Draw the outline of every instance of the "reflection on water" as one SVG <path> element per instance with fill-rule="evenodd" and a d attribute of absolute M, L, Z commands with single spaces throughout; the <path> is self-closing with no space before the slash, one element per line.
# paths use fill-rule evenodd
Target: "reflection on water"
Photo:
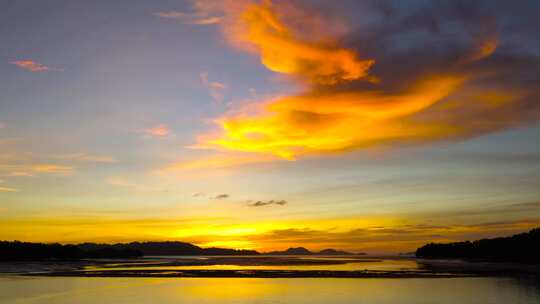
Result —
<path fill-rule="evenodd" d="M 540 287 L 538 280 L 502 278 L 462 278 L 440 279 L 255 279 L 185 278 L 94 278 L 74 277 L 66 278 L 56 277 L 0 277 L 0 303 L 53 303 L 57 304 L 68 303 L 199 303 L 312 303 L 397 303 L 401 304 L 418 303 L 439 303 L 443 304 L 466 303 L 505 303 L 522 304 L 540 303 Z"/>
<path fill-rule="evenodd" d="M 109 264 L 102 266 L 90 266 L 85 268 L 86 271 L 119 270 L 334 270 L 351 271 L 364 270 L 387 271 L 416 271 L 420 270 L 419 266 L 416 260 L 412 259 L 374 259 L 339 257 L 289 257 L 284 260 L 283 264 L 272 263 L 271 265 L 254 265 L 251 263 L 244 263 L 243 260 L 247 260 L 250 258 L 235 257 L 228 259 L 224 259 L 218 263 L 209 265 L 169 265 L 173 259 L 167 258 L 160 262 L 153 261 L 145 263 L 113 264 Z M 343 264 L 312 265 L 291 264 L 289 264 L 292 260 L 304 260 L 339 261 Z M 276 259 L 274 256 L 269 259 Z M 181 261 L 180 258 L 175 261 Z"/>

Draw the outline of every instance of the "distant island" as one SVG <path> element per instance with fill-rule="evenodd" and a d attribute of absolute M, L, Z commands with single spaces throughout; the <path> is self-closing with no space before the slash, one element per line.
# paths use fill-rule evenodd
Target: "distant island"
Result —
<path fill-rule="evenodd" d="M 449 258 L 476 259 L 494 261 L 504 261 L 515 262 L 532 263 L 536 264 L 540 263 L 540 228 L 536 228 L 528 232 L 506 237 L 502 237 L 472 241 L 448 243 L 431 243 L 417 249 L 416 252 L 416 257 L 423 258 Z"/>
<path fill-rule="evenodd" d="M 264 253 L 267 255 L 365 255 L 365 253 L 359 253 L 357 254 L 349 252 L 339 250 L 331 249 L 325 249 L 317 252 L 313 252 L 303 247 L 297 247 L 293 248 L 288 248 L 287 250 L 283 251 L 275 251 Z"/>
<path fill-rule="evenodd" d="M 263 253 L 253 250 L 242 250 L 212 247 L 210 248 L 203 248 L 189 243 L 176 241 L 156 242 L 139 242 L 108 244 L 88 243 L 63 245 L 56 243 L 50 244 L 23 242 L 15 241 L 11 242 L 5 241 L 0 241 L 0 261 L 27 260 L 46 260 L 50 259 L 67 260 L 75 260 L 95 258 L 108 259 L 116 259 L 137 258 L 145 256 L 245 256 L 268 255 L 356 255 L 353 253 L 332 249 L 325 249 L 317 252 L 313 252 L 303 247 L 290 248 L 284 251 L 275 251 Z M 361 253 L 357 255 L 362 255 L 365 253 Z"/>

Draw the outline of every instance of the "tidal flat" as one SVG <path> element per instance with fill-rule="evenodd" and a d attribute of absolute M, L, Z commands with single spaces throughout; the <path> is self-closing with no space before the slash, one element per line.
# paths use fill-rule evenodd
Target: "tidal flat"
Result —
<path fill-rule="evenodd" d="M 140 259 L 110 260 L 59 261 L 6 263 L 0 264 L 0 272 L 30 276 L 69 277 L 168 277 L 233 278 L 429 278 L 523 276 L 540 276 L 540 266 L 520 264 L 457 260 L 420 259 L 401 257 L 377 257 L 337 256 L 318 257 L 308 256 L 277 256 L 248 257 L 242 256 L 220 257 L 194 257 L 149 257 Z"/>

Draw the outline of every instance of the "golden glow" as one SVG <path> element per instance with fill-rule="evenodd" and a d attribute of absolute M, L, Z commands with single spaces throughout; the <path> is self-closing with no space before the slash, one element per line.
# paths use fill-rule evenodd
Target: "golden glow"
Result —
<path fill-rule="evenodd" d="M 234 240 L 230 241 L 213 241 L 201 243 L 196 244 L 204 248 L 213 247 L 225 248 L 242 249 L 246 249 L 250 250 L 255 249 L 257 248 L 256 244 L 250 241 L 237 240 Z"/>
<path fill-rule="evenodd" d="M 205 169 L 223 169 L 256 163 L 267 162 L 274 160 L 276 160 L 276 157 L 265 155 L 261 155 L 245 153 L 222 153 L 199 158 L 191 160 L 181 161 L 171 164 L 157 171 L 156 173 L 172 173 L 176 171 L 196 170 Z"/>
<path fill-rule="evenodd" d="M 297 155 L 329 151 L 338 151 L 355 147 L 372 145 L 386 140 L 416 136 L 430 137 L 443 136 L 447 132 L 454 132 L 449 126 L 406 123 L 402 118 L 425 109 L 444 98 L 463 83 L 465 77 L 453 76 L 442 76 L 425 80 L 401 95 L 392 95 L 379 92 L 352 92 L 318 95 L 312 94 L 287 97 L 268 102 L 262 112 L 254 116 L 240 115 L 222 118 L 217 121 L 225 131 L 216 138 L 205 138 L 201 145 L 213 145 L 236 151 L 269 153 L 288 159 L 294 159 Z"/>
<path fill-rule="evenodd" d="M 448 241 L 464 239 L 468 235 L 495 233 L 511 234 L 538 226 L 538 221 L 524 221 L 482 225 L 424 226 L 396 217 L 357 216 L 306 220 L 261 220 L 244 218 L 240 221 L 234 218 L 218 220 L 214 218 L 188 219 L 155 218 L 141 219 L 131 219 L 107 216 L 98 216 L 78 217 L 56 214 L 56 215 L 22 218 L 7 218 L 0 222 L 0 226 L 5 240 L 46 241 L 53 240 L 61 242 L 80 242 L 84 241 L 109 242 L 178 240 L 192 243 L 204 247 L 221 247 L 265 251 L 280 250 L 301 245 L 313 250 L 320 250 L 326 248 L 338 248 L 348 250 L 376 250 L 392 252 L 411 250 L 433 239 L 433 235 L 441 235 L 436 241 Z"/>

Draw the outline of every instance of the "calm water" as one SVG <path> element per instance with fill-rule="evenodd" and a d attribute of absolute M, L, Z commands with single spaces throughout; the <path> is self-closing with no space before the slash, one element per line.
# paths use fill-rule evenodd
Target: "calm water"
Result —
<path fill-rule="evenodd" d="M 80 278 L 1 276 L 0 281 L 0 303 L 53 303 L 57 304 L 68 303 L 117 303 L 234 303 L 238 304 L 251 303 L 315 304 L 362 303 L 376 304 L 383 303 L 417 304 L 422 303 L 488 303 L 499 304 L 540 303 L 540 282 L 526 279 L 494 278 L 410 279 L 269 279 L 175 278 Z"/>
<path fill-rule="evenodd" d="M 131 264 L 128 268 L 126 264 L 108 264 L 107 268 L 101 267 L 87 267 L 84 269 L 88 271 L 99 270 L 180 270 L 185 269 L 198 270 L 223 270 L 227 269 L 234 270 L 345 270 L 349 271 L 354 270 L 369 270 L 392 271 L 400 271 L 404 270 L 411 271 L 416 271 L 422 269 L 415 259 L 386 259 L 378 260 L 362 258 L 353 259 L 346 257 L 317 257 L 308 256 L 304 257 L 292 257 L 296 259 L 323 260 L 344 260 L 348 263 L 329 265 L 235 265 L 229 262 L 225 262 L 217 265 L 177 266 L 165 265 L 150 265 L 146 263 L 141 263 L 136 266 Z M 162 259 L 164 263 L 170 262 L 171 258 Z M 246 257 L 234 257 L 241 259 Z"/>

